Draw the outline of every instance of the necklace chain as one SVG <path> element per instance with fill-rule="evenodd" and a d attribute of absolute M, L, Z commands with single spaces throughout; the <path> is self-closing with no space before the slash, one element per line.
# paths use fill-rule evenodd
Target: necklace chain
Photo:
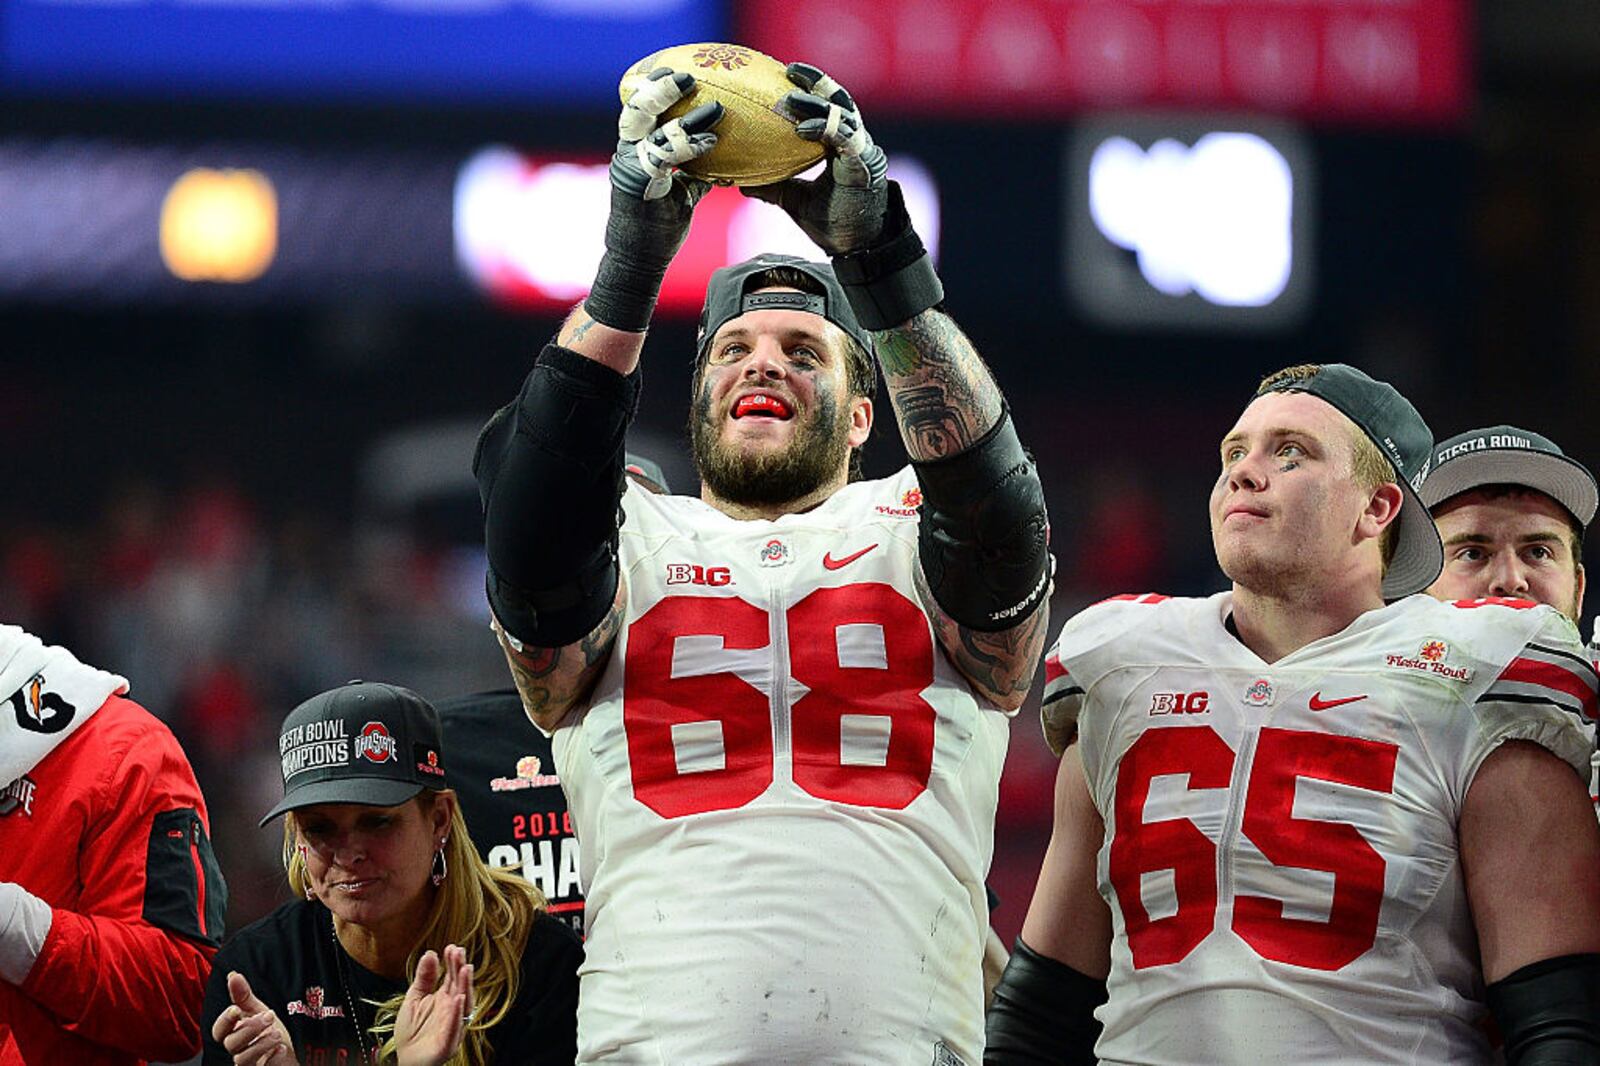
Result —
<path fill-rule="evenodd" d="M 350 1020 L 355 1032 L 361 1064 L 367 1066 L 374 1061 L 369 1056 L 361 1023 L 358 1016 L 356 999 L 353 995 L 346 971 L 345 952 L 337 936 L 337 931 L 330 911 L 330 929 L 335 949 L 335 958 L 336 968 L 340 982 L 350 1013 Z"/>

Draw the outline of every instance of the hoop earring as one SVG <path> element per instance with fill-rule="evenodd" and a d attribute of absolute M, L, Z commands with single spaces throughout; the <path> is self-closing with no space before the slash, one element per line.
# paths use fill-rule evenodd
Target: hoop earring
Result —
<path fill-rule="evenodd" d="M 448 876 L 448 866 L 445 854 L 445 844 L 449 838 L 445 837 L 435 854 L 431 876 L 431 882 L 436 887 L 442 884 Z"/>
<path fill-rule="evenodd" d="M 303 843 L 297 846 L 297 851 L 302 864 L 302 876 L 304 880 L 304 894 L 307 901 L 315 900 L 315 894 L 309 878 L 307 848 Z"/>

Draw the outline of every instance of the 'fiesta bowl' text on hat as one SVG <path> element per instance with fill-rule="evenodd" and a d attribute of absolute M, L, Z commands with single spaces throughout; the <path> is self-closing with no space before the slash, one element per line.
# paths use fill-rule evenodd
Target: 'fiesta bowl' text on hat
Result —
<path fill-rule="evenodd" d="M 295 708 L 285 719 L 279 731 L 279 750 L 285 795 L 261 820 L 261 825 L 290 810 L 328 802 L 397 807 L 426 788 L 445 788 L 445 775 L 439 720 L 432 706 L 415 692 L 399 686 L 359 681 L 315 695 Z"/>

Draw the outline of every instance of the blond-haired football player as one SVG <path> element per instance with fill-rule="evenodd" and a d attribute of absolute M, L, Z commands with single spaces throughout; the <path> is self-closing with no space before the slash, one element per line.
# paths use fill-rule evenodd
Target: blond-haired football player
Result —
<path fill-rule="evenodd" d="M 1569 619 L 1548 606 L 1444 603 L 1422 595 L 1442 566 L 1441 540 L 1415 492 L 1431 458 L 1431 433 L 1400 393 L 1346 365 L 1298 366 L 1268 377 L 1224 439 L 1209 511 L 1215 551 L 1233 589 L 1209 598 L 1118 597 L 1070 619 L 1047 663 L 1046 730 L 1066 750 L 1057 782 L 1055 827 L 1030 912 L 989 1020 L 986 1062 L 1081 1061 L 1160 1063 L 1469 1063 L 1489 1061 L 1483 1015 L 1493 1011 L 1512 1063 L 1592 1062 L 1600 1044 L 1600 841 L 1585 787 L 1594 734 L 1596 678 Z"/>

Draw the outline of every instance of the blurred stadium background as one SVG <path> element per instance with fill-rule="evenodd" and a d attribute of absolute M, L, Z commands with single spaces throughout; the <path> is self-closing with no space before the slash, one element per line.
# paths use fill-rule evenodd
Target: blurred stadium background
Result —
<path fill-rule="evenodd" d="M 131 679 L 135 698 L 169 721 L 190 752 L 208 797 L 235 930 L 284 898 L 275 833 L 254 823 L 279 790 L 272 740 L 278 718 L 307 694 L 356 676 L 407 683 L 433 698 L 504 683 L 504 669 L 485 625 L 479 519 L 467 462 L 476 428 L 515 386 L 598 260 L 620 71 L 659 45 L 731 39 L 822 66 L 853 90 L 936 241 L 951 308 L 993 365 L 1047 480 L 1058 569 L 1053 628 L 1080 606 L 1119 591 L 1208 592 L 1219 587 L 1204 516 L 1218 440 L 1260 374 L 1293 362 L 1348 360 L 1400 385 L 1442 437 L 1479 423 L 1509 421 L 1544 430 L 1593 467 L 1600 461 L 1591 413 L 1600 367 L 1600 28 L 1590 0 L 815 0 L 0 0 L 0 449 L 8 472 L 0 534 L 0 615 Z M 683 433 L 693 321 L 708 271 L 763 246 L 805 247 L 776 210 L 721 189 L 702 206 L 647 348 L 647 393 L 634 444 L 693 492 Z M 1052 768 L 1030 704 L 1015 725 L 996 838 L 997 927 L 1009 942 L 1021 921 L 1048 830 Z M 886 474 L 904 459 L 887 418 L 868 451 L 869 472 Z"/>

